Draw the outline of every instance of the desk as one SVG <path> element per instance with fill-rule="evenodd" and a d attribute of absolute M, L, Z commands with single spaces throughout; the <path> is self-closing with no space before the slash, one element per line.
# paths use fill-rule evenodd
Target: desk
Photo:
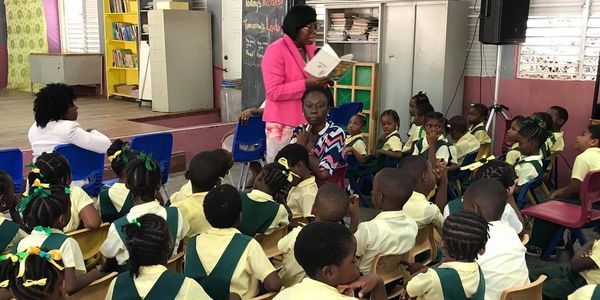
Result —
<path fill-rule="evenodd" d="M 33 83 L 63 83 L 67 85 L 79 85 L 100 84 L 100 94 L 103 94 L 103 77 L 102 54 L 86 54 L 42 53 L 33 53 L 29 55 L 31 88 L 33 93 Z"/>

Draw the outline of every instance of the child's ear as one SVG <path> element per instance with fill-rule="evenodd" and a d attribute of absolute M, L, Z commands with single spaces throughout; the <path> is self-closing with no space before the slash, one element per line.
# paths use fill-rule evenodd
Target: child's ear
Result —
<path fill-rule="evenodd" d="M 483 255 L 485 252 L 485 247 L 483 247 L 483 248 L 479 250 L 478 254 L 481 255 Z"/>
<path fill-rule="evenodd" d="M 481 214 L 481 210 L 477 202 L 475 202 L 474 204 L 473 202 L 472 209 L 473 207 L 473 212 L 474 212 L 479 215 L 483 215 Z"/>
<path fill-rule="evenodd" d="M 70 213 L 64 213 L 66 214 L 62 214 L 59 218 L 59 222 L 61 226 L 61 228 L 66 227 L 70 221 Z"/>
<path fill-rule="evenodd" d="M 591 146 L 594 147 L 599 147 L 600 145 L 600 139 L 592 139 Z"/>
<path fill-rule="evenodd" d="M 337 268 L 333 265 L 326 265 L 328 266 L 324 266 L 321 270 L 323 278 L 324 278 L 329 282 L 333 281 L 333 280 L 336 276 L 337 272 Z"/>
<path fill-rule="evenodd" d="M 184 175 L 185 179 L 190 180 L 189 172 L 190 171 L 186 170 Z"/>

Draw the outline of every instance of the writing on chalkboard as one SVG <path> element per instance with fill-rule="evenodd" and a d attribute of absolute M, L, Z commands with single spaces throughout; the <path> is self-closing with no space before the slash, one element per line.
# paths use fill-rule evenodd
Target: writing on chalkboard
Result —
<path fill-rule="evenodd" d="M 256 8 L 257 13 L 259 9 L 263 7 L 275 7 L 280 6 L 284 4 L 284 1 L 282 0 L 246 0 L 245 3 L 247 8 Z"/>

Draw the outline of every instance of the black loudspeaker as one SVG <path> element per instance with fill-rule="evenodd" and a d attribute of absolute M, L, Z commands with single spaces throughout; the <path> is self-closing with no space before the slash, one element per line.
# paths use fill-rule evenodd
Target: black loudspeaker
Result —
<path fill-rule="evenodd" d="M 482 0 L 480 16 L 479 39 L 481 43 L 501 45 L 516 44 L 523 43 L 525 39 L 530 0 Z"/>

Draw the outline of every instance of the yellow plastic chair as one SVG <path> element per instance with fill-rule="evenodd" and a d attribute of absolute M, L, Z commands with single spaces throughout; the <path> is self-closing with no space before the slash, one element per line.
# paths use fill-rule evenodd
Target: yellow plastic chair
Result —
<path fill-rule="evenodd" d="M 529 243 L 530 237 L 528 234 L 525 234 L 521 237 L 521 241 L 523 245 L 527 245 L 528 241 Z"/>
<path fill-rule="evenodd" d="M 270 300 L 274 298 L 278 293 L 276 292 L 271 292 L 249 299 L 252 300 Z"/>
<path fill-rule="evenodd" d="M 476 162 L 477 161 L 485 157 L 487 157 L 490 155 L 491 151 L 491 144 L 482 144 L 480 148 L 480 150 L 476 158 Z"/>
<path fill-rule="evenodd" d="M 86 262 L 86 268 L 89 270 L 98 264 L 101 256 L 99 252 L 101 246 L 106 239 L 108 235 L 108 231 L 111 223 L 103 223 L 99 228 L 95 229 L 87 229 L 87 228 L 67 233 L 66 235 L 76 240 L 82 252 L 84 261 Z"/>
<path fill-rule="evenodd" d="M 408 262 L 412 263 L 416 262 L 415 259 L 420 253 L 430 252 L 429 258 L 424 261 L 419 262 L 425 265 L 427 265 L 432 262 L 435 257 L 437 253 L 437 246 L 435 242 L 434 235 L 434 228 L 433 224 L 429 224 L 418 231 L 414 247 L 408 252 Z"/>
<path fill-rule="evenodd" d="M 519 288 L 513 288 L 504 290 L 499 300 L 542 300 L 542 287 L 543 283 L 547 277 L 544 275 L 540 275 L 538 279 L 534 282 Z"/>
<path fill-rule="evenodd" d="M 406 265 L 408 257 L 407 253 L 399 255 L 387 254 L 378 255 L 375 259 L 371 267 L 370 273 L 376 274 L 382 277 L 385 285 L 402 279 L 402 285 L 395 285 L 392 290 L 388 292 L 388 299 L 397 298 L 403 291 L 406 285 L 409 275 L 406 269 Z"/>
<path fill-rule="evenodd" d="M 117 272 L 113 272 L 93 282 L 88 286 L 82 289 L 69 297 L 70 300 L 79 300 L 100 299 L 104 299 L 107 293 L 111 282 L 118 274 Z"/>
<path fill-rule="evenodd" d="M 182 273 L 183 271 L 183 263 L 185 254 L 184 252 L 180 252 L 175 256 L 169 259 L 166 268 L 170 270 L 177 273 Z"/>
<path fill-rule="evenodd" d="M 282 254 L 278 248 L 278 242 L 287 234 L 288 230 L 288 225 L 282 226 L 278 228 L 270 234 L 267 235 L 263 234 L 256 234 L 255 239 L 259 242 L 268 258 L 272 258 L 278 256 Z"/>

